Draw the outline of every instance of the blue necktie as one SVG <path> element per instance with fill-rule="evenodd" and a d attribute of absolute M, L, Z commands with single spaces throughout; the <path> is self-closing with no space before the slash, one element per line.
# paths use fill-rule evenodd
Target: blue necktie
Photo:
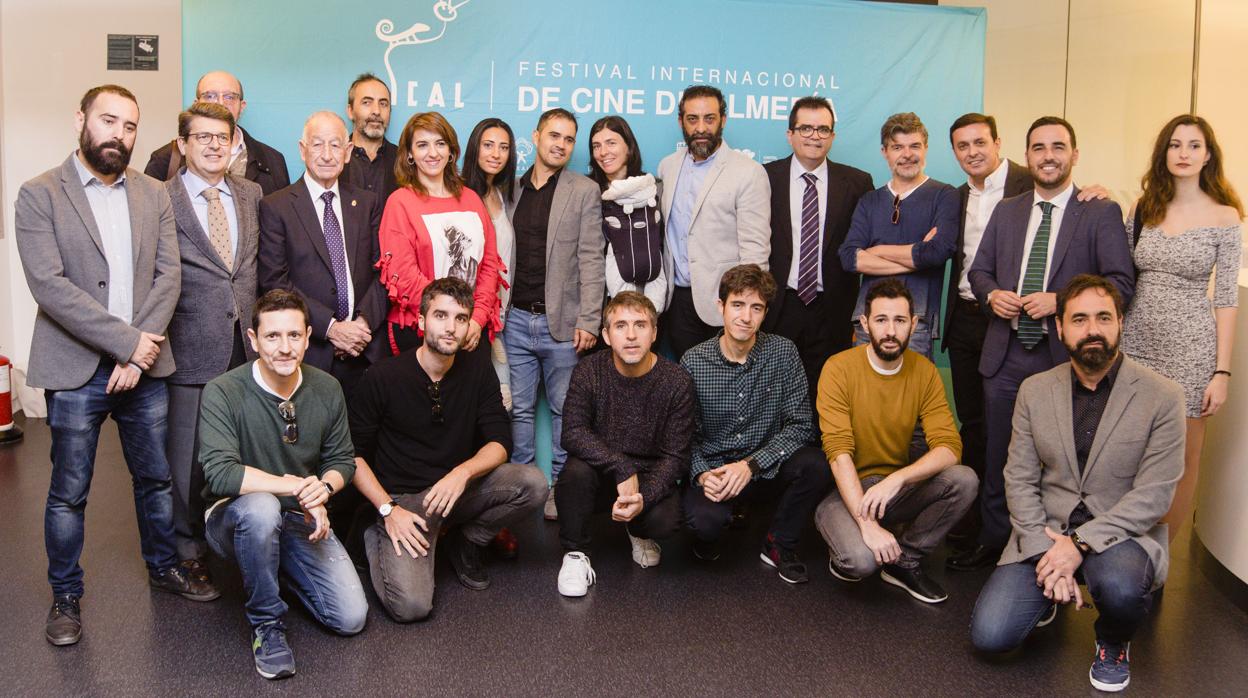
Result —
<path fill-rule="evenodd" d="M 814 301 L 817 294 L 819 254 L 819 224 L 818 194 L 815 183 L 817 177 L 812 173 L 806 173 L 801 176 L 805 181 L 802 203 L 797 292 L 800 300 L 807 305 Z"/>
<path fill-rule="evenodd" d="M 349 319 L 350 308 L 349 303 L 349 278 L 345 256 L 345 246 L 341 227 L 332 205 L 334 191 L 325 191 L 321 197 L 325 204 L 323 220 L 323 231 L 331 262 L 336 288 L 336 306 L 335 319 L 340 321 Z"/>

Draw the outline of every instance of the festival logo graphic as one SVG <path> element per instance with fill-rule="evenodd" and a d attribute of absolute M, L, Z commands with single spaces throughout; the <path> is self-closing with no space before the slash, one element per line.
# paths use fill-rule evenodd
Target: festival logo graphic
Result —
<path fill-rule="evenodd" d="M 379 21 L 375 30 L 377 38 L 388 44 L 384 57 L 391 93 L 397 94 L 397 85 L 390 57 L 394 49 L 400 46 L 425 44 L 440 40 L 446 32 L 447 26 L 457 19 L 459 9 L 472 0 L 437 0 L 432 7 L 434 15 L 441 23 L 440 29 L 435 33 L 430 25 L 420 22 L 415 23 L 405 31 L 394 33 L 395 26 L 393 21 L 387 18 Z"/>

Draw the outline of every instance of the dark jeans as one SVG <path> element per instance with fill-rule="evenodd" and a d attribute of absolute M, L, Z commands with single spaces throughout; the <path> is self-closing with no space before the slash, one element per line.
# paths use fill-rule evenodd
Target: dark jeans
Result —
<path fill-rule="evenodd" d="M 762 497 L 778 497 L 779 501 L 769 531 L 778 547 L 787 550 L 796 550 L 803 529 L 811 519 L 814 510 L 831 484 L 830 467 L 821 449 L 814 447 L 803 447 L 781 464 L 775 476 L 769 479 L 753 478 L 736 498 L 716 503 L 706 497 L 701 486 L 691 479 L 683 494 L 686 523 L 700 542 L 717 541 L 731 520 L 736 501 Z"/>
<path fill-rule="evenodd" d="M 303 604 L 322 625 L 341 635 L 353 635 L 363 630 L 368 609 L 360 578 L 336 536 L 331 532 L 327 539 L 315 542 L 307 540 L 314 529 L 299 511 L 283 511 L 278 497 L 267 493 L 252 493 L 237 497 L 212 509 L 206 524 L 206 538 L 212 548 L 223 558 L 236 560 L 241 572 L 246 599 L 245 606 L 247 619 L 252 626 L 281 619 L 289 607 L 280 597 L 279 575 L 285 579 Z"/>
<path fill-rule="evenodd" d="M 52 471 L 45 513 L 45 543 L 49 560 L 48 577 L 54 594 L 83 595 L 83 571 L 78 562 L 83 548 L 85 508 L 93 472 L 101 424 L 110 414 L 117 423 L 123 454 L 131 474 L 142 556 L 150 572 L 157 572 L 177 564 L 172 513 L 171 476 L 165 453 L 167 390 L 164 380 L 142 376 L 134 389 L 109 395 L 105 389 L 116 363 L 104 360 L 88 383 L 74 390 L 47 391 L 48 425 L 51 431 L 51 453 Z"/>
<path fill-rule="evenodd" d="M 1104 642 L 1123 643 L 1130 641 L 1152 607 L 1154 572 L 1152 562 L 1141 546 L 1133 540 L 1127 540 L 1096 554 L 1087 555 L 1077 573 L 1086 584 L 1099 614 L 1094 626 L 1097 639 Z M 1021 562 L 999 566 L 992 573 L 980 594 L 972 614 L 971 636 L 974 647 L 985 652 L 1007 652 L 1020 645 L 1054 602 L 1043 597 L 1043 589 L 1036 585 L 1036 567 L 1041 555 Z"/>
<path fill-rule="evenodd" d="M 426 516 L 423 501 L 429 489 L 415 493 L 393 494 L 395 501 L 403 508 L 426 520 L 428 531 L 422 533 L 429 543 L 428 554 L 414 559 L 400 544 L 401 554 L 395 555 L 394 546 L 383 521 L 378 515 L 365 533 L 365 544 L 373 587 L 389 615 L 400 623 L 424 619 L 432 611 L 435 557 L 440 529 L 447 526 L 457 526 L 468 541 L 479 546 L 488 545 L 501 528 L 521 519 L 544 503 L 548 490 L 545 476 L 536 466 L 529 464 L 504 463 L 486 475 L 469 483 L 447 518 Z"/>
<path fill-rule="evenodd" d="M 1015 332 L 1011 332 L 1006 355 L 996 374 L 984 379 L 984 400 L 986 435 L 985 461 L 980 493 L 981 527 L 978 543 L 989 548 L 1003 548 L 1008 539 L 1011 529 L 1005 493 L 1004 469 L 1008 456 L 1009 445 L 1012 435 L 1012 419 L 1019 387 L 1026 378 L 1052 368 L 1054 364 L 1046 339 L 1042 339 L 1032 350 L 1024 349 Z"/>
<path fill-rule="evenodd" d="M 962 426 L 960 432 L 963 448 L 962 463 L 971 468 L 982 481 L 984 474 L 985 440 L 984 384 L 978 369 L 986 331 L 989 321 L 976 302 L 968 301 L 955 295 L 950 322 L 945 334 L 950 365 L 952 390 L 958 419 Z M 971 534 L 978 534 L 980 513 L 977 494 L 976 500 L 957 528 Z"/>
<path fill-rule="evenodd" d="M 702 321 L 695 308 L 690 287 L 674 286 L 672 295 L 668 308 L 661 319 L 659 326 L 672 353 L 672 360 L 678 362 L 690 348 L 717 335 L 720 327 L 709 325 Z"/>
<path fill-rule="evenodd" d="M 885 528 L 895 532 L 900 525 L 907 524 L 904 531 L 896 535 L 902 553 L 895 565 L 905 568 L 915 568 L 935 548 L 971 505 L 978 485 L 977 478 L 971 469 L 962 465 L 953 465 L 924 481 L 903 486 L 886 507 L 884 516 L 879 523 Z M 874 573 L 878 568 L 874 555 L 864 542 L 856 517 L 849 512 L 839 491 L 836 487 L 820 504 L 815 513 L 816 526 L 829 546 L 829 552 L 837 567 L 854 576 L 864 578 Z M 877 475 L 864 478 L 862 484 L 864 492 L 885 478 Z"/>
<path fill-rule="evenodd" d="M 202 558 L 207 552 L 208 546 L 204 539 L 204 504 L 201 492 L 204 485 L 202 467 L 198 460 L 198 416 L 203 385 L 186 385 L 168 384 L 168 426 L 165 452 L 170 466 L 172 482 L 174 525 L 179 559 Z"/>
<path fill-rule="evenodd" d="M 608 474 L 597 471 L 580 459 L 569 456 L 555 489 L 555 495 L 559 518 L 559 537 L 564 551 L 589 551 L 591 547 L 590 520 L 593 514 L 610 510 L 618 495 L 615 479 Z M 664 539 L 676 533 L 680 524 L 679 498 L 675 491 L 656 502 L 645 502 L 641 513 L 624 525 L 630 534 L 639 538 Z M 644 480 L 646 473 L 641 473 L 638 480 Z"/>
<path fill-rule="evenodd" d="M 852 311 L 844 310 L 842 302 L 838 306 L 836 293 L 826 290 L 818 294 L 809 306 L 803 303 L 796 291 L 787 287 L 783 292 L 784 298 L 770 331 L 793 341 L 797 348 L 807 377 L 808 391 L 813 405 L 818 378 L 824 364 L 830 356 L 852 347 L 853 327 L 848 317 L 837 317 L 842 310 L 846 316 Z"/>

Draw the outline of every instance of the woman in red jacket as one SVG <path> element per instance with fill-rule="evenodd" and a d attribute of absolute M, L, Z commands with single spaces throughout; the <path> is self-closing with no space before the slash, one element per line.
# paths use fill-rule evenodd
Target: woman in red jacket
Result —
<path fill-rule="evenodd" d="M 460 153 L 456 132 L 440 113 L 428 112 L 414 114 L 405 125 L 398 144 L 399 155 L 394 169 L 399 188 L 388 197 L 379 232 L 381 254 L 378 266 L 391 303 L 388 318 L 389 340 L 392 354 L 419 346 L 421 341 L 418 328 L 420 297 L 426 285 L 435 279 L 454 275 L 474 286 L 475 305 L 463 349 L 471 352 L 477 348 L 484 332 L 489 340 L 501 328 L 498 311 L 498 285 L 501 262 L 496 250 L 495 233 L 489 213 L 477 194 L 465 186 L 455 166 Z"/>

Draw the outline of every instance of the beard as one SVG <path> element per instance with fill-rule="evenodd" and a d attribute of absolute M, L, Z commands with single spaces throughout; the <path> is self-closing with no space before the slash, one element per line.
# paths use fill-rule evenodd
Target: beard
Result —
<path fill-rule="evenodd" d="M 463 338 L 452 338 L 448 339 L 444 336 L 435 337 L 426 331 L 424 338 L 424 344 L 429 350 L 434 352 L 443 356 L 454 356 L 462 346 L 463 342 Z"/>
<path fill-rule="evenodd" d="M 386 123 L 379 121 L 366 120 L 355 124 L 356 128 L 365 135 L 368 139 L 375 140 L 382 138 L 386 131 Z"/>
<path fill-rule="evenodd" d="M 703 132 L 696 132 L 692 135 L 684 131 L 684 137 L 687 148 L 698 160 L 706 159 L 717 150 L 722 142 L 722 136 L 724 128 L 724 122 L 721 121 L 715 133 L 710 135 L 709 140 L 705 141 L 696 141 L 694 136 L 702 136 Z"/>
<path fill-rule="evenodd" d="M 1096 372 L 1102 370 L 1117 358 L 1119 346 L 1117 342 L 1111 344 L 1106 337 L 1099 335 L 1090 335 L 1083 338 L 1073 347 L 1065 345 L 1072 361 L 1089 372 Z M 1100 342 L 1103 346 L 1087 346 L 1093 342 Z"/>
<path fill-rule="evenodd" d="M 100 143 L 94 141 L 88 128 L 84 126 L 80 134 L 79 141 L 80 150 L 88 164 L 98 173 L 108 176 L 121 174 L 128 167 L 131 156 L 131 150 L 119 139 L 114 139 Z"/>
<path fill-rule="evenodd" d="M 886 362 L 891 362 L 900 358 L 908 347 L 909 339 L 908 335 L 904 340 L 900 340 L 894 335 L 889 335 L 879 338 L 871 335 L 870 339 L 872 348 L 877 357 Z M 882 344 L 886 341 L 894 341 L 898 343 L 898 348 L 892 351 L 887 351 L 882 348 Z"/>

